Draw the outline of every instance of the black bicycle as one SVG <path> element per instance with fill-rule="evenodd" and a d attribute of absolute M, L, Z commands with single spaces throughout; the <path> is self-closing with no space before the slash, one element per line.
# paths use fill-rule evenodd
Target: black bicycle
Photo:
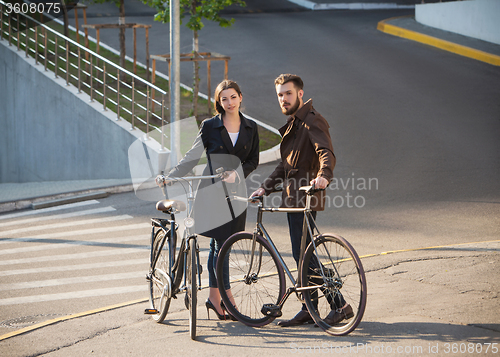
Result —
<path fill-rule="evenodd" d="M 312 216 L 310 206 L 311 197 L 317 190 L 310 186 L 299 188 L 307 192 L 306 208 L 286 208 L 264 207 L 262 196 L 257 199 L 240 198 L 240 199 L 258 203 L 257 224 L 253 233 L 245 232 L 236 233 L 226 240 L 219 253 L 216 274 L 219 282 L 223 279 L 223 261 L 229 255 L 229 274 L 232 294 L 234 298 L 235 306 L 229 299 L 225 289 L 219 289 L 223 302 L 229 313 L 248 326 L 258 327 L 266 325 L 282 315 L 282 307 L 291 294 L 295 292 L 300 301 L 305 303 L 310 314 L 317 325 L 331 335 L 345 335 L 353 331 L 359 324 L 365 311 L 367 292 L 365 275 L 360 259 L 352 246 L 343 238 L 334 234 L 321 234 Z M 295 279 L 263 225 L 262 218 L 264 212 L 304 212 L 304 218 L 298 274 L 298 280 Z M 286 290 L 285 272 L 293 286 Z M 310 244 L 306 247 L 307 232 L 312 238 Z"/>
<path fill-rule="evenodd" d="M 160 324 L 165 320 L 172 298 L 176 298 L 176 294 L 185 293 L 185 304 L 190 313 L 190 334 L 192 340 L 196 338 L 197 291 L 201 289 L 201 281 L 202 267 L 200 263 L 199 250 L 197 236 L 194 232 L 193 206 L 194 198 L 193 181 L 208 179 L 222 179 L 224 175 L 223 170 L 219 169 L 216 175 L 183 177 L 169 177 L 159 176 L 155 182 L 161 186 L 165 196 L 165 187 L 167 183 L 178 182 L 183 185 L 187 198 L 187 206 L 183 201 L 166 199 L 157 202 L 156 208 L 171 217 L 166 219 L 158 218 L 152 218 L 151 246 L 150 257 L 150 266 L 147 277 L 149 288 L 149 297 L 150 307 L 145 310 L 145 314 L 151 314 L 153 319 Z M 188 210 L 184 223 L 185 229 L 183 233 L 179 250 L 177 253 L 177 236 L 178 224 L 175 218 L 175 214 Z"/>

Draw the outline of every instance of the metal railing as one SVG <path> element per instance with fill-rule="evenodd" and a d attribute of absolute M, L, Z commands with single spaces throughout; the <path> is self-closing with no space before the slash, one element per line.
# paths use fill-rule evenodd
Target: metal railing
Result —
<path fill-rule="evenodd" d="M 89 95 L 91 102 L 100 102 L 103 107 L 103 111 L 112 110 L 116 113 L 116 120 L 126 120 L 131 123 L 130 130 L 138 129 L 144 131 L 148 140 L 152 131 L 156 132 L 155 137 L 160 135 L 161 149 L 165 149 L 164 143 L 165 135 L 162 131 L 165 124 L 165 111 L 169 109 L 164 105 L 167 92 L 73 40 L 65 36 L 52 28 L 30 16 L 21 12 L 8 11 L 7 5 L 4 1 L 0 0 L 0 41 L 8 41 L 8 46 L 17 46 L 17 51 L 24 51 L 26 57 L 34 57 L 36 65 L 43 65 L 45 71 L 52 71 L 56 78 L 60 77 L 65 79 L 67 86 L 73 86 L 77 88 L 79 93 L 85 92 Z"/>

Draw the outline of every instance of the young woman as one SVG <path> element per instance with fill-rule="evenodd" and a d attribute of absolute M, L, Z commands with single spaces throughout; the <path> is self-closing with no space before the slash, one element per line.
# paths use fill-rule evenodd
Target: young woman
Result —
<path fill-rule="evenodd" d="M 167 176 L 180 177 L 186 175 L 198 162 L 204 150 L 209 161 L 202 175 L 214 175 L 217 168 L 222 167 L 229 173 L 224 180 L 229 189 L 234 188 L 256 168 L 259 162 L 259 139 L 256 123 L 241 114 L 240 109 L 243 97 L 240 88 L 236 82 L 229 80 L 224 80 L 217 86 L 214 96 L 214 105 L 217 115 L 202 122 L 200 130 L 193 146 L 175 168 Z M 211 238 L 210 249 L 208 260 L 209 284 L 209 297 L 206 301 L 207 313 L 211 308 L 221 320 L 226 318 L 221 302 L 215 270 L 219 250 L 226 239 L 233 234 L 245 230 L 246 212 L 246 207 L 242 209 L 235 209 L 229 219 L 214 227 L 214 217 L 224 215 L 219 210 L 229 210 L 222 185 L 216 185 L 210 180 L 204 180 L 199 183 L 194 210 L 196 232 L 200 234 Z M 232 301 L 229 279 L 229 261 L 224 261 L 224 267 L 225 271 L 223 285 Z M 219 192 L 214 196 L 214 190 Z M 240 167 L 239 174 L 236 167 Z M 243 191 L 243 196 L 248 195 Z"/>

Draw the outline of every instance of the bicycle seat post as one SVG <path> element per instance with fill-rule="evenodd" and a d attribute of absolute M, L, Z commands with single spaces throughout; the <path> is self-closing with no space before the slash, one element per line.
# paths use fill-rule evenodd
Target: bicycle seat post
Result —
<path fill-rule="evenodd" d="M 306 202 L 304 211 L 306 212 L 310 212 L 311 210 L 311 200 L 313 196 L 313 194 L 310 194 L 309 191 L 306 191 Z M 314 189 L 314 186 L 311 188 Z"/>

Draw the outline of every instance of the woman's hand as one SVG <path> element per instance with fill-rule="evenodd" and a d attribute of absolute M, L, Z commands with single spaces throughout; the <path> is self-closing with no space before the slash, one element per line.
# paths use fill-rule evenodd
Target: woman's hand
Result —
<path fill-rule="evenodd" d="M 239 184 L 240 180 L 239 176 L 237 172 L 233 170 L 234 171 L 229 171 L 225 173 L 222 179 L 225 182 L 229 183 L 233 183 L 237 181 Z"/>
<path fill-rule="evenodd" d="M 155 180 L 156 184 L 160 187 L 164 186 L 165 185 L 166 177 L 163 175 L 158 175 Z"/>

